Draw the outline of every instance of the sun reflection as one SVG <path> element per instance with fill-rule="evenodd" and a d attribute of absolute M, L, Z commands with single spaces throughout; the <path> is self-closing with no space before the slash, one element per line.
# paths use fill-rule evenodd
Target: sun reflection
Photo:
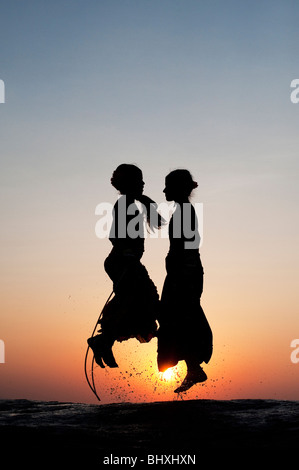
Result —
<path fill-rule="evenodd" d="M 169 380 L 173 378 L 174 376 L 174 372 L 173 368 L 169 368 L 164 372 L 162 374 L 163 379 L 168 381 Z"/>

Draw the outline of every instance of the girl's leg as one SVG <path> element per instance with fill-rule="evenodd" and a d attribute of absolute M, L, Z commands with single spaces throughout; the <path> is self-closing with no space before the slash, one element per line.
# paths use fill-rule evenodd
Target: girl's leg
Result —
<path fill-rule="evenodd" d="M 189 358 L 185 360 L 187 367 L 187 373 L 181 385 L 175 390 L 173 391 L 176 393 L 180 393 L 186 391 L 191 388 L 191 387 L 197 383 L 199 383 L 203 382 L 207 380 L 207 376 L 200 365 L 199 365 L 198 361 L 193 358 Z"/>
<path fill-rule="evenodd" d="M 100 334 L 88 339 L 88 343 L 94 354 L 95 360 L 100 367 L 104 368 L 104 362 L 108 366 L 112 368 L 118 367 L 116 362 L 112 351 L 112 347 L 115 339 L 104 333 Z"/>

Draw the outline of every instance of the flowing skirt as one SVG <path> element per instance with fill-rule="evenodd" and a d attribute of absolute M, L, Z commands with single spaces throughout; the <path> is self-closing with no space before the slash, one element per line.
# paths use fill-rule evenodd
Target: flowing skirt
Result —
<path fill-rule="evenodd" d="M 140 342 L 149 342 L 157 333 L 157 322 L 159 303 L 159 297 L 156 287 L 150 278 L 146 269 L 141 263 L 139 259 L 135 257 L 116 254 L 113 249 L 105 261 L 105 270 L 113 282 L 115 296 L 108 303 L 104 309 L 100 320 L 101 332 L 106 334 L 118 341 L 121 341 L 136 337 Z"/>
<path fill-rule="evenodd" d="M 162 372 L 168 368 L 174 366 L 181 360 L 196 360 L 199 364 L 203 362 L 208 363 L 211 357 L 213 348 L 213 339 L 211 329 L 200 303 L 200 299 L 203 289 L 203 270 L 199 253 L 190 251 L 181 256 L 174 254 L 168 254 L 166 261 L 166 267 L 167 275 L 164 284 L 161 299 L 161 310 L 159 318 L 160 327 L 158 334 L 158 369 Z"/>

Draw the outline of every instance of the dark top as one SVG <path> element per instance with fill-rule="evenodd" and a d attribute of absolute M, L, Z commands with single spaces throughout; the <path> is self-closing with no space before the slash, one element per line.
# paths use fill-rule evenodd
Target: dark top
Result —
<path fill-rule="evenodd" d="M 115 203 L 113 210 L 113 220 L 110 232 L 109 239 L 113 246 L 114 251 L 118 254 L 130 255 L 130 254 L 141 258 L 144 251 L 144 218 L 137 206 L 134 199 L 123 195 Z"/>
<path fill-rule="evenodd" d="M 186 202 L 182 204 L 177 203 L 177 207 L 172 216 L 169 225 L 169 235 L 170 245 L 169 254 L 180 255 L 190 253 L 198 253 L 199 249 L 200 239 L 198 228 L 198 219 L 194 208 L 191 203 Z"/>

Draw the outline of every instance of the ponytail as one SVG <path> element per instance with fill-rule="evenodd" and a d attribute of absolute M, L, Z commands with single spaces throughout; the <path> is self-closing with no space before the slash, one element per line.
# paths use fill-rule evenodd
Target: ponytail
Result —
<path fill-rule="evenodd" d="M 161 216 L 157 210 L 157 203 L 147 196 L 143 195 L 138 199 L 144 207 L 147 221 L 148 225 L 151 230 L 158 229 L 160 229 L 166 222 L 162 216 Z"/>

